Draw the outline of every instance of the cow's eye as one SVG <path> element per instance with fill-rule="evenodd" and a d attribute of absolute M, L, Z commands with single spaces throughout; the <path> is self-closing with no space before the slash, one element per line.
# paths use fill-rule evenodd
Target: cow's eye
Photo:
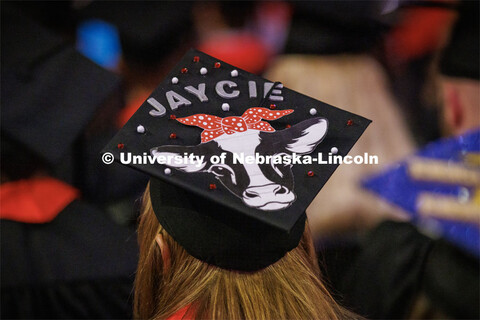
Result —
<path fill-rule="evenodd" d="M 213 165 L 209 168 L 208 172 L 210 172 L 214 174 L 217 178 L 219 178 L 227 176 L 228 177 L 229 175 L 233 184 L 236 184 L 236 178 L 234 173 L 232 169 L 229 167 L 225 165 Z"/>

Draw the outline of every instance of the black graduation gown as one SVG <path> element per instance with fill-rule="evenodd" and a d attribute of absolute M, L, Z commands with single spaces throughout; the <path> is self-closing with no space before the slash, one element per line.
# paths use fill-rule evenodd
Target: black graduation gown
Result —
<path fill-rule="evenodd" d="M 132 318 L 132 285 L 137 262 L 138 252 L 134 231 L 114 224 L 104 213 L 81 201 L 75 199 L 51 222 L 43 224 L 30 224 L 1 219 L 1 305 L 0 314 L 1 318 Z"/>
<path fill-rule="evenodd" d="M 331 248 L 320 253 L 320 261 L 339 300 L 351 310 L 368 318 L 383 319 L 396 319 L 408 317 L 419 295 L 426 296 L 433 311 L 452 318 L 478 319 L 480 307 L 480 267 L 479 260 L 442 239 L 432 239 L 421 233 L 411 224 L 386 221 L 370 231 L 362 241 L 341 247 Z"/>

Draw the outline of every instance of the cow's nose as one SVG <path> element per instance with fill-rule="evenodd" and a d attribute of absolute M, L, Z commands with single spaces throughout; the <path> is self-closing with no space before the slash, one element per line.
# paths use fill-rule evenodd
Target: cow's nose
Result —
<path fill-rule="evenodd" d="M 280 196 L 289 193 L 289 190 L 284 186 L 276 184 L 271 184 L 273 185 L 260 186 L 250 187 L 244 191 L 244 197 L 247 198 L 251 199 L 261 197 L 273 193 L 274 196 Z"/>
<path fill-rule="evenodd" d="M 252 198 L 259 197 L 259 193 L 257 192 L 252 191 L 247 189 L 244 193 L 245 197 L 250 198 Z"/>
<path fill-rule="evenodd" d="M 282 186 L 279 185 L 276 189 L 275 187 L 274 193 L 275 195 L 279 195 L 288 193 L 288 189 L 286 187 Z"/>

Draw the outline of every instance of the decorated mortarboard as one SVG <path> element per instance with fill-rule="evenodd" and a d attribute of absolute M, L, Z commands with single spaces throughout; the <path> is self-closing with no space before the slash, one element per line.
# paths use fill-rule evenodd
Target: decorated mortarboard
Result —
<path fill-rule="evenodd" d="M 56 165 L 62 160 L 103 102 L 119 87 L 120 79 L 115 75 L 97 65 L 83 56 L 65 41 L 21 14 L 17 8 L 9 4 L 2 6 L 2 20 L 1 95 L 2 99 L 1 116 L 1 128 L 2 134 L 27 148 L 49 164 Z"/>
<path fill-rule="evenodd" d="M 480 128 L 461 136 L 437 141 L 430 144 L 412 156 L 381 173 L 367 179 L 363 183 L 364 187 L 389 202 L 405 210 L 421 228 L 445 238 L 460 247 L 480 257 Z"/>
<path fill-rule="evenodd" d="M 208 263 L 224 268 L 238 270 L 257 270 L 273 263 L 297 246 L 305 225 L 305 210 L 339 165 L 327 163 L 330 157 L 346 155 L 370 123 L 368 119 L 339 109 L 242 70 L 195 50 L 190 50 L 106 147 L 103 155 L 109 161 L 114 159 L 151 175 L 150 191 L 153 208 L 158 219 L 169 234 L 193 256 Z"/>

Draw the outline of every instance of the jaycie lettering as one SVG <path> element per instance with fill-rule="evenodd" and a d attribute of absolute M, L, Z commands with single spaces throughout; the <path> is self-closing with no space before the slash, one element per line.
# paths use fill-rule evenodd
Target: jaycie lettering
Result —
<path fill-rule="evenodd" d="M 146 101 L 154 108 L 148 113 L 152 116 L 161 117 L 165 115 L 167 110 L 164 105 L 168 105 L 171 110 L 176 110 L 182 106 L 187 106 L 192 104 L 192 99 L 197 99 L 201 102 L 208 102 L 209 98 L 206 94 L 206 83 L 200 83 L 197 87 L 191 86 L 183 87 L 183 92 L 180 93 L 171 89 L 165 93 L 165 100 L 161 102 L 152 97 Z M 224 80 L 216 82 L 214 90 L 217 95 L 225 99 L 234 99 L 240 96 L 240 92 L 248 92 L 249 98 L 257 98 L 261 93 L 264 98 L 271 89 L 269 100 L 274 101 L 283 101 L 282 91 L 283 85 L 279 83 L 275 84 L 275 89 L 271 90 L 274 85 L 272 82 L 267 82 L 262 86 L 258 86 L 256 81 L 248 81 L 245 88 L 239 87 L 236 82 L 229 80 Z"/>

